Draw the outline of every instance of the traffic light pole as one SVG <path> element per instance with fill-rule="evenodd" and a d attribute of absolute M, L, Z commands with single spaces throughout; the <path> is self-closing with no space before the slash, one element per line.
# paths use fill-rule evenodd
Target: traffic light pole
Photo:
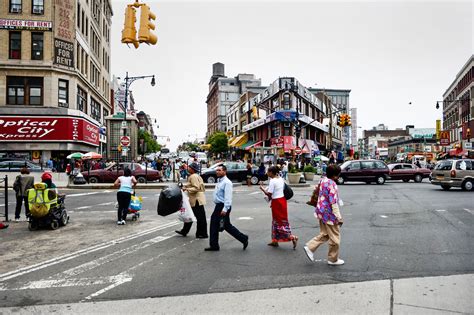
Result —
<path fill-rule="evenodd" d="M 156 85 L 155 84 L 155 75 L 143 76 L 129 77 L 128 75 L 128 71 L 126 72 L 125 83 L 125 90 L 124 111 L 124 115 L 123 126 L 124 124 L 123 132 L 123 136 L 127 136 L 127 131 L 126 124 L 127 126 L 126 120 L 127 122 L 126 118 L 128 103 L 128 93 L 130 85 L 135 81 L 140 79 L 151 78 L 152 78 L 151 83 L 152 86 Z"/>

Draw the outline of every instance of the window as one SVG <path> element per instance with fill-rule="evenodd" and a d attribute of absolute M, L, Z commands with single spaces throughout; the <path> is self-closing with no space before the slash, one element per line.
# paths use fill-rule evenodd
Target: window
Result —
<path fill-rule="evenodd" d="M 21 32 L 10 32 L 9 34 L 10 38 L 9 41 L 10 45 L 9 50 L 9 58 L 12 59 L 21 59 Z"/>
<path fill-rule="evenodd" d="M 371 169 L 375 168 L 374 165 L 374 163 L 370 161 L 364 161 L 360 162 L 361 164 L 361 169 Z"/>
<path fill-rule="evenodd" d="M 22 9 L 22 0 L 10 0 L 10 4 L 9 11 L 11 13 L 21 13 Z"/>
<path fill-rule="evenodd" d="M 414 166 L 410 164 L 404 164 L 403 167 L 403 169 L 414 169 Z"/>
<path fill-rule="evenodd" d="M 32 0 L 32 13 L 35 14 L 44 14 L 44 0 Z"/>
<path fill-rule="evenodd" d="M 107 109 L 103 108 L 103 117 L 104 121 L 103 121 L 105 124 L 105 117 L 109 116 L 109 111 Z"/>
<path fill-rule="evenodd" d="M 43 33 L 36 33 L 32 32 L 31 34 L 32 38 L 31 57 L 32 60 L 42 60 L 43 58 Z"/>
<path fill-rule="evenodd" d="M 87 93 L 82 89 L 78 86 L 77 89 L 77 109 L 85 113 L 87 113 Z"/>
<path fill-rule="evenodd" d="M 7 77 L 7 104 L 12 105 L 42 105 L 43 103 L 42 97 L 43 85 L 43 77 Z"/>
<path fill-rule="evenodd" d="M 90 109 L 91 107 L 90 116 L 97 121 L 100 121 L 101 115 L 101 111 L 100 104 L 92 98 L 91 99 L 91 104 Z"/>
<path fill-rule="evenodd" d="M 66 80 L 59 79 L 58 84 L 58 105 L 61 107 L 68 107 L 69 102 L 69 98 L 68 81 Z"/>
<path fill-rule="evenodd" d="M 360 163 L 361 162 L 354 162 L 350 164 L 350 169 L 355 170 L 359 170 L 361 168 Z"/>
<path fill-rule="evenodd" d="M 472 170 L 472 165 L 471 160 L 461 160 L 456 162 L 456 170 Z"/>

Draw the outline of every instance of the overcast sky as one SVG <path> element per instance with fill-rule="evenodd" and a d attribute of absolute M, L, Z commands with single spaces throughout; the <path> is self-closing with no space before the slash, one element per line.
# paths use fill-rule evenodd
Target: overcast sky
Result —
<path fill-rule="evenodd" d="M 435 121 L 443 115 L 435 106 L 473 52 L 474 1 L 348 1 L 304 1 L 300 2 L 288 1 L 150 1 L 146 2 L 157 16 L 155 32 L 159 38 L 156 46 L 141 45 L 138 49 L 121 44 L 120 40 L 126 4 L 130 2 L 113 1 L 112 50 L 112 73 L 123 78 L 127 70 L 131 76 L 156 74 L 157 80 L 155 87 L 151 87 L 148 80 L 135 81 L 131 87 L 134 92 L 137 108 L 146 112 L 159 121 L 158 134 L 171 137 L 167 147 L 174 149 L 185 140 L 205 136 L 207 126 L 206 99 L 213 62 L 224 62 L 226 76 L 233 77 L 240 73 L 251 73 L 262 79 L 262 85 L 268 85 L 280 76 L 294 76 L 307 87 L 350 89 L 350 106 L 358 108 L 358 125 L 368 129 L 382 122 L 393 129 L 412 124 L 419 128 L 435 128 Z M 159 138 L 159 143 L 165 143 L 166 138 Z"/>

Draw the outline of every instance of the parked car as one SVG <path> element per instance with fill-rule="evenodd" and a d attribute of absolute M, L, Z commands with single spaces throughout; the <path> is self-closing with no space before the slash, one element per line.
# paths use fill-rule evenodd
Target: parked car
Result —
<path fill-rule="evenodd" d="M 195 152 L 195 157 L 196 157 L 199 163 L 207 164 L 208 163 L 208 159 L 206 153 L 202 152 L 197 152 L 196 154 Z"/>
<path fill-rule="evenodd" d="M 19 160 L 11 159 L 5 159 L 2 161 L 0 161 L 0 172 L 8 172 L 10 171 L 14 172 L 18 172 L 22 169 L 20 168 L 26 167 L 28 168 L 30 172 L 35 172 L 52 171 L 48 168 L 43 168 L 39 165 L 27 160 L 23 160 L 17 159 Z"/>
<path fill-rule="evenodd" d="M 420 183 L 425 178 L 429 178 L 431 173 L 430 169 L 424 168 L 420 168 L 415 165 L 407 163 L 396 163 L 388 165 L 389 169 L 389 175 L 391 180 L 403 180 L 403 182 L 408 182 L 413 179 L 415 182 Z"/>
<path fill-rule="evenodd" d="M 246 181 L 247 177 L 247 163 L 243 162 L 226 162 L 215 164 L 206 169 L 202 169 L 201 176 L 205 182 L 210 183 L 215 183 L 217 180 L 216 169 L 218 165 L 224 164 L 227 168 L 227 177 L 232 181 L 237 181 L 239 182 Z M 254 185 L 258 184 L 260 180 L 261 181 L 267 180 L 267 175 L 259 176 L 257 172 L 258 168 L 254 166 L 252 172 L 251 183 Z"/>
<path fill-rule="evenodd" d="M 469 159 L 455 160 L 449 159 L 451 160 L 443 160 L 438 162 L 435 167 L 431 174 L 432 178 L 431 184 L 436 185 L 440 185 L 444 190 L 448 190 L 452 187 L 460 187 L 464 190 L 469 191 L 474 191 L 474 159 Z"/>
<path fill-rule="evenodd" d="M 136 178 L 139 183 L 144 183 L 147 181 L 155 181 L 160 179 L 161 175 L 159 171 L 150 168 L 146 169 L 138 163 L 118 163 L 110 166 L 104 169 L 93 170 L 87 171 L 83 171 L 82 174 L 86 180 L 90 183 L 109 182 L 113 182 L 120 176 L 124 175 L 124 168 L 127 167 L 131 169 L 132 175 Z"/>
<path fill-rule="evenodd" d="M 374 182 L 378 184 L 384 184 L 387 179 L 390 179 L 389 174 L 389 169 L 387 165 L 383 162 L 379 160 L 354 160 L 350 161 L 346 161 L 341 167 L 341 173 L 338 180 L 338 184 L 343 184 L 349 181 L 357 181 L 369 183 Z"/>

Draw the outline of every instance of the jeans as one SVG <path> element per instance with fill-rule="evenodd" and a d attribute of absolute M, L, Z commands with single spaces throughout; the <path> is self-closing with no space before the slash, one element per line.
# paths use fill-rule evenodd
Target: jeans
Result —
<path fill-rule="evenodd" d="M 25 213 L 26 217 L 29 217 L 30 215 L 29 207 L 28 198 L 27 196 L 18 196 L 17 195 L 16 200 L 15 219 L 19 219 L 20 217 L 22 205 L 23 201 L 25 204 Z"/>
<path fill-rule="evenodd" d="M 215 249 L 219 249 L 219 245 L 218 241 L 219 237 L 219 225 L 221 216 L 219 215 L 224 207 L 224 203 L 217 203 L 214 210 L 213 214 L 211 215 L 210 230 L 210 247 Z M 241 242 L 244 243 L 248 240 L 248 236 L 240 232 L 236 227 L 232 225 L 230 221 L 230 217 L 231 209 L 229 209 L 226 214 L 224 218 L 224 230 Z"/>
<path fill-rule="evenodd" d="M 119 204 L 117 213 L 118 221 L 125 220 L 128 213 L 128 209 L 130 204 L 131 198 L 131 193 L 121 191 L 117 193 L 117 198 L 118 204 Z"/>

